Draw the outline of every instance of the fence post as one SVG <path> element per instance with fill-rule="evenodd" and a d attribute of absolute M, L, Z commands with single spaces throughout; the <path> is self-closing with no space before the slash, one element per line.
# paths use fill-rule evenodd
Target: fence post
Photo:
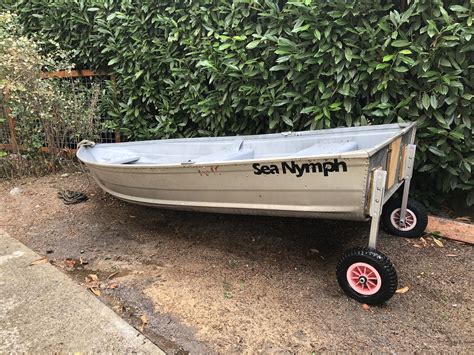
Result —
<path fill-rule="evenodd" d="M 8 105 L 8 101 L 10 97 L 10 92 L 9 90 L 6 86 L 3 91 L 3 103 L 4 101 L 3 107 L 5 115 L 7 119 L 9 128 L 10 136 L 11 151 L 18 154 L 19 150 L 16 133 L 16 123 L 12 115 L 12 111 L 10 107 Z"/>

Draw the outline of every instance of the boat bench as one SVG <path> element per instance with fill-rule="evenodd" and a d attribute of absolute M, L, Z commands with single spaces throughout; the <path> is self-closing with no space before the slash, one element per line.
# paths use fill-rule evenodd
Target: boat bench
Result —
<path fill-rule="evenodd" d="M 354 141 L 348 141 L 341 143 L 318 143 L 297 152 L 296 151 L 296 155 L 301 156 L 312 156 L 324 154 L 331 154 L 342 153 L 357 150 L 359 145 Z"/>
<path fill-rule="evenodd" d="M 197 163 L 217 162 L 222 161 L 242 160 L 249 159 L 254 159 L 254 150 L 247 148 L 239 150 L 227 152 L 220 152 L 207 155 L 198 158 L 192 159 L 192 162 Z"/>
<path fill-rule="evenodd" d="M 135 155 L 121 154 L 114 154 L 109 157 L 103 157 L 99 160 L 98 161 L 99 163 L 118 164 L 126 164 L 133 163 L 139 160 L 140 158 L 141 157 Z"/>
<path fill-rule="evenodd" d="M 243 142 L 244 141 L 240 139 L 233 142 L 231 146 L 225 151 L 217 152 L 205 155 L 191 159 L 183 164 L 204 163 L 217 162 L 237 160 L 254 159 L 254 150 L 249 148 L 241 149 Z"/>

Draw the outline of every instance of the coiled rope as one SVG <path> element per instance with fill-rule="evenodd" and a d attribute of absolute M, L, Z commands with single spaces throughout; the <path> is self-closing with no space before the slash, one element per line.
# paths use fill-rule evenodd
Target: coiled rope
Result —
<path fill-rule="evenodd" d="M 86 185 L 79 189 L 78 191 L 66 189 L 58 191 L 57 196 L 67 205 L 76 204 L 87 201 L 88 198 L 85 192 L 88 188 L 90 184 L 90 180 L 88 175 L 86 171 L 85 171 L 81 162 L 80 161 L 78 165 L 80 171 L 85 175 L 87 180 Z M 84 140 L 79 143 L 77 147 L 78 149 L 82 146 L 94 146 L 95 144 L 93 141 Z"/>
<path fill-rule="evenodd" d="M 87 195 L 84 193 L 80 191 L 67 190 L 63 190 L 57 192 L 58 198 L 59 198 L 63 200 L 64 204 L 68 205 L 75 204 L 87 201 L 88 199 Z"/>

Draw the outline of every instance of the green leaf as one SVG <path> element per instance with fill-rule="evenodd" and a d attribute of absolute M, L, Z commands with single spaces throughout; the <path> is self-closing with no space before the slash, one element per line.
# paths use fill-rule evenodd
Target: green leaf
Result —
<path fill-rule="evenodd" d="M 335 102 L 329 105 L 329 108 L 332 110 L 337 109 L 341 107 L 342 103 L 341 101 L 336 101 L 338 102 Z"/>
<path fill-rule="evenodd" d="M 272 106 L 277 107 L 283 106 L 290 102 L 289 100 L 279 100 L 275 102 Z"/>
<path fill-rule="evenodd" d="M 197 63 L 197 65 L 198 67 L 213 68 L 214 70 L 215 66 L 208 60 L 202 60 Z"/>
<path fill-rule="evenodd" d="M 237 41 L 243 41 L 247 39 L 247 36 L 245 35 L 237 35 L 239 36 L 234 36 L 233 39 Z"/>
<path fill-rule="evenodd" d="M 410 42 L 406 40 L 397 40 L 395 41 L 394 41 L 390 44 L 394 47 L 405 47 L 411 45 L 411 42 Z"/>
<path fill-rule="evenodd" d="M 246 48 L 249 49 L 253 49 L 255 48 L 260 44 L 261 40 L 255 40 L 253 41 L 248 44 L 247 44 Z"/>
<path fill-rule="evenodd" d="M 416 63 L 412 58 L 404 56 L 401 56 L 400 58 L 402 62 L 410 66 L 414 66 Z"/>
<path fill-rule="evenodd" d="M 449 127 L 446 122 L 446 121 L 443 116 L 439 111 L 434 111 L 433 114 L 435 117 L 435 118 L 437 121 L 442 127 L 449 128 Z M 437 133 L 442 135 L 442 131 L 440 130 L 441 131 L 436 131 Z M 434 129 L 434 127 L 430 127 L 429 129 Z"/>
<path fill-rule="evenodd" d="M 285 116 L 282 116 L 283 121 L 288 125 L 292 127 L 293 127 L 293 121 L 291 121 L 289 117 Z"/>
<path fill-rule="evenodd" d="M 447 94 L 449 90 L 447 86 L 445 85 L 440 85 L 439 88 L 438 92 L 442 94 L 442 95 L 446 95 Z"/>
<path fill-rule="evenodd" d="M 384 69 L 390 66 L 390 64 L 386 63 L 379 63 L 378 65 L 377 63 L 376 70 Z"/>
<path fill-rule="evenodd" d="M 352 99 L 347 97 L 344 100 L 344 108 L 346 112 L 350 113 L 352 108 Z"/>
<path fill-rule="evenodd" d="M 386 55 L 384 56 L 382 61 L 385 62 L 391 61 L 395 56 L 394 54 L 389 54 L 391 55 Z"/>
<path fill-rule="evenodd" d="M 453 168 L 450 166 L 449 166 L 445 169 L 452 175 L 457 176 L 459 175 L 457 171 Z"/>
<path fill-rule="evenodd" d="M 235 71 L 240 71 L 239 67 L 235 66 L 237 65 L 231 64 L 226 64 L 228 63 L 224 64 L 227 65 L 225 66 Z"/>
<path fill-rule="evenodd" d="M 144 72 L 144 70 L 141 70 L 136 73 L 135 74 L 135 79 L 138 79 Z"/>
<path fill-rule="evenodd" d="M 451 137 L 458 141 L 460 141 L 464 140 L 464 134 L 461 132 L 453 130 L 453 131 L 450 132 L 449 135 Z"/>
<path fill-rule="evenodd" d="M 315 29 L 314 33 L 314 37 L 319 40 L 321 40 L 321 34 L 319 30 Z"/>
<path fill-rule="evenodd" d="M 422 165 L 418 170 L 420 172 L 426 172 L 431 170 L 435 167 L 434 166 L 433 164 L 424 164 L 426 165 Z"/>
<path fill-rule="evenodd" d="M 469 9 L 460 5 L 452 5 L 451 7 L 450 5 L 450 10 L 451 10 L 455 12 L 457 12 L 464 13 L 469 11 Z"/>
<path fill-rule="evenodd" d="M 114 12 L 107 16 L 106 20 L 109 21 L 113 20 L 116 16 L 117 14 Z"/>
<path fill-rule="evenodd" d="M 120 60 L 120 58 L 114 58 L 110 60 L 109 61 L 107 65 L 109 66 L 113 66 L 111 65 L 118 63 Z"/>
<path fill-rule="evenodd" d="M 290 32 L 294 33 L 303 32 L 308 30 L 310 27 L 310 25 L 309 24 L 295 28 Z"/>
<path fill-rule="evenodd" d="M 345 48 L 344 54 L 347 61 L 351 62 L 353 57 L 352 54 L 352 53 L 351 49 L 347 47 L 348 48 Z"/>
<path fill-rule="evenodd" d="M 407 72 L 409 69 L 407 67 L 401 66 L 397 66 L 399 67 L 394 67 L 393 69 L 398 72 L 401 73 Z"/>
<path fill-rule="evenodd" d="M 325 117 L 330 118 L 330 114 L 329 110 L 327 106 L 324 106 L 323 109 L 324 116 L 327 116 Z"/>
<path fill-rule="evenodd" d="M 289 68 L 289 66 L 285 65 L 276 65 L 272 67 L 268 70 L 273 71 L 281 71 L 288 70 Z"/>
<path fill-rule="evenodd" d="M 300 111 L 301 114 L 308 114 L 314 112 L 316 107 L 314 106 L 310 106 L 305 108 Z"/>
<path fill-rule="evenodd" d="M 448 59 L 444 58 L 441 58 L 439 62 L 440 64 L 440 65 L 448 67 L 451 67 L 451 64 Z"/>
<path fill-rule="evenodd" d="M 322 81 L 318 81 L 318 89 L 321 94 L 324 93 L 325 89 L 325 86 L 323 82 Z"/>
<path fill-rule="evenodd" d="M 467 161 L 463 161 L 463 165 L 466 170 L 470 175 L 472 171 L 471 166 Z"/>
<path fill-rule="evenodd" d="M 428 110 L 430 106 L 430 97 L 427 93 L 423 93 L 422 98 L 422 104 L 426 111 L 427 110 Z"/>
<path fill-rule="evenodd" d="M 218 48 L 218 50 L 224 50 L 232 46 L 232 43 L 225 43 L 221 44 Z"/>
<path fill-rule="evenodd" d="M 433 146 L 429 146 L 428 149 L 429 151 L 438 156 L 443 157 L 447 155 L 444 152 L 437 148 Z"/>

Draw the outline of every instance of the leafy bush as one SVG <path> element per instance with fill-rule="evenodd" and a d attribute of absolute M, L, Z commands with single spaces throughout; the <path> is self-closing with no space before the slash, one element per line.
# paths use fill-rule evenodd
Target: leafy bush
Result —
<path fill-rule="evenodd" d="M 474 46 L 473 7 L 471 1 L 414 0 L 402 14 L 388 5 L 370 0 L 352 1 L 294 0 L 187 1 L 73 0 L 21 0 L 16 2 L 16 8 L 30 33 L 37 32 L 75 52 L 76 61 L 85 66 L 108 68 L 117 74 L 120 102 L 108 113 L 117 119 L 122 131 L 131 138 L 174 137 L 201 135 L 229 135 L 411 121 L 419 122 L 417 165 L 418 177 L 426 189 L 445 192 L 457 189 L 469 191 L 468 203 L 474 203 L 472 168 L 474 163 L 472 115 L 474 106 Z"/>
<path fill-rule="evenodd" d="M 26 150 L 26 155 L 36 155 L 41 147 L 47 146 L 52 154 L 48 163 L 51 168 L 56 166 L 55 160 L 60 158 L 60 149 L 64 147 L 64 142 L 85 137 L 94 138 L 95 129 L 94 124 L 98 111 L 98 89 L 78 86 L 71 82 L 66 82 L 55 79 L 40 79 L 41 70 L 70 67 L 68 53 L 58 49 L 49 52 L 47 56 L 40 53 L 41 43 L 31 38 L 26 37 L 21 34 L 22 30 L 15 15 L 5 12 L 0 14 L 0 107 L 7 105 L 12 111 L 12 115 L 16 122 L 17 135 L 19 142 Z M 13 170 L 5 166 L 14 166 L 21 158 L 5 159 L 6 152 L 0 152 L 3 175 L 8 176 L 7 172 Z M 0 117 L 0 123 L 5 124 L 5 117 Z M 54 45 L 53 41 L 48 43 L 49 46 Z"/>

